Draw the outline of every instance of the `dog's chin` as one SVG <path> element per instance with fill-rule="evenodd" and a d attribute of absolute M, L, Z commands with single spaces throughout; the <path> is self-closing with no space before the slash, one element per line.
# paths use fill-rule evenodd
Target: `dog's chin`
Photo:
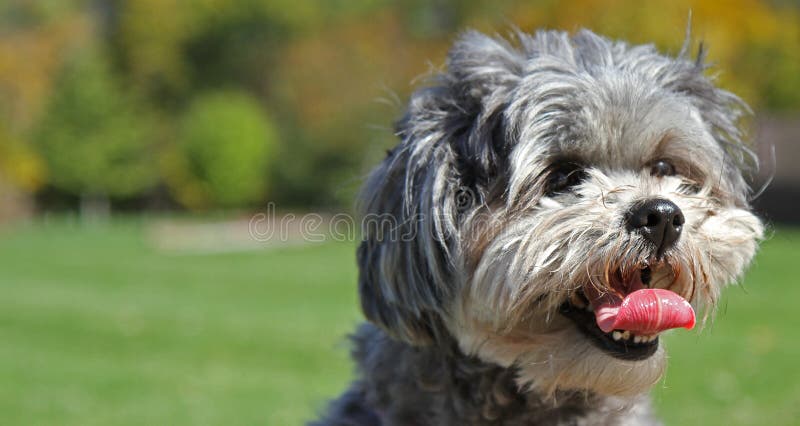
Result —
<path fill-rule="evenodd" d="M 666 357 L 664 349 L 657 339 L 648 345 L 645 351 L 635 350 L 639 354 L 647 352 L 646 356 L 638 355 L 634 357 L 625 354 L 624 350 L 615 346 L 610 351 L 608 341 L 598 345 L 597 337 L 589 335 L 577 327 L 571 327 L 561 332 L 562 348 L 534 348 L 521 356 L 517 363 L 520 373 L 519 379 L 521 383 L 536 389 L 546 395 L 554 395 L 556 391 L 565 390 L 589 391 L 599 395 L 620 396 L 632 396 L 648 392 L 663 375 L 666 365 Z M 572 355 L 559 357 L 559 353 Z M 541 368 L 544 363 L 547 368 Z"/>
<path fill-rule="evenodd" d="M 486 361 L 519 370 L 518 383 L 521 388 L 533 390 L 545 397 L 555 398 L 557 392 L 581 391 L 610 396 L 632 396 L 646 393 L 662 377 L 666 364 L 665 351 L 657 338 L 645 344 L 630 344 L 599 336 L 565 317 L 552 320 L 550 330 L 533 334 L 512 332 L 500 334 L 487 332 L 475 333 L 461 329 L 459 340 L 461 349 Z"/>

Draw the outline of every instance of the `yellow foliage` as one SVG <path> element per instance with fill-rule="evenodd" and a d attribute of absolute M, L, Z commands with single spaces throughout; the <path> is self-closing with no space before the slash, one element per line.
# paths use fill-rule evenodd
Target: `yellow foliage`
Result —
<path fill-rule="evenodd" d="M 441 61 L 449 45 L 449 39 L 425 40 L 413 40 L 396 14 L 385 12 L 373 16 L 366 20 L 327 27 L 321 34 L 310 34 L 293 42 L 288 46 L 277 77 L 282 82 L 275 89 L 286 99 L 295 105 L 302 117 L 307 130 L 323 134 L 338 123 L 347 122 L 355 110 L 377 106 L 376 97 L 391 95 L 391 90 L 411 91 L 413 81 L 430 70 L 430 61 Z"/>
<path fill-rule="evenodd" d="M 49 95 L 53 76 L 60 66 L 70 46 L 86 42 L 90 31 L 90 23 L 84 15 L 74 15 L 50 23 L 42 27 L 32 28 L 7 34 L 0 38 L 0 88 L 2 107 L 0 118 L 11 131 L 18 132 L 26 130 L 38 117 Z"/>
<path fill-rule="evenodd" d="M 18 188 L 32 192 L 39 188 L 44 184 L 46 176 L 46 171 L 43 163 L 37 153 L 31 149 L 30 145 L 16 139 L 4 129 L 0 129 L 0 172 L 1 180 L 11 184 Z"/>
<path fill-rule="evenodd" d="M 88 41 L 92 25 L 85 15 L 76 14 L 67 16 L 39 27 L 30 28 L 6 34 L 0 38 L 0 129 L 0 175 L 8 182 L 26 191 L 35 191 L 45 183 L 46 174 L 42 159 L 24 138 L 35 121 L 39 118 L 51 92 L 53 78 L 71 47 Z"/>
<path fill-rule="evenodd" d="M 185 79 L 187 71 L 181 61 L 180 49 L 183 42 L 190 36 L 195 23 L 196 14 L 192 12 L 194 8 L 186 8 L 186 3 L 179 0 L 130 0 L 121 3 L 120 41 L 121 47 L 128 53 L 128 67 L 135 83 L 141 87 L 145 87 L 153 80 L 161 80 L 174 87 L 181 87 L 186 84 Z"/>

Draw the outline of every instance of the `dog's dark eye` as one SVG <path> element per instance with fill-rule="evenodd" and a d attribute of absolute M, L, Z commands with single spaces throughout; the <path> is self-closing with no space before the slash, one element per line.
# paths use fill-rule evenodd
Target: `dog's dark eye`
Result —
<path fill-rule="evenodd" d="M 678 188 L 678 192 L 684 194 L 696 194 L 700 192 L 702 187 L 698 184 L 694 183 L 681 183 Z"/>
<path fill-rule="evenodd" d="M 459 212 L 463 212 L 472 206 L 475 198 L 471 190 L 463 188 L 461 188 L 456 191 L 455 198 L 456 207 Z"/>
<path fill-rule="evenodd" d="M 665 160 L 657 160 L 651 163 L 650 170 L 650 174 L 657 177 L 672 176 L 676 174 L 675 167 L 669 162 Z"/>
<path fill-rule="evenodd" d="M 571 162 L 559 163 L 552 166 L 547 182 L 547 194 L 550 195 L 557 193 L 564 192 L 579 184 L 585 179 L 587 175 L 582 165 Z"/>

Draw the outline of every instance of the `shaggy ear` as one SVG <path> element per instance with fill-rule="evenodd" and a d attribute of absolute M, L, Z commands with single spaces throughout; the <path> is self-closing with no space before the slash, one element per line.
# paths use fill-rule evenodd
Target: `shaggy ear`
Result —
<path fill-rule="evenodd" d="M 367 317 L 394 337 L 416 344 L 425 344 L 442 339 L 446 332 L 442 324 L 443 302 L 453 295 L 457 278 L 453 274 L 458 247 L 454 243 L 459 230 L 459 218 L 464 208 L 464 186 L 475 201 L 498 173 L 498 165 L 507 150 L 502 114 L 510 90 L 516 84 L 523 60 L 519 52 L 504 41 L 469 31 L 461 37 L 449 54 L 446 71 L 433 79 L 433 85 L 412 94 L 405 116 L 398 123 L 396 132 L 402 141 L 371 175 L 362 192 L 361 203 L 363 241 L 358 251 L 360 273 L 359 286 L 362 309 Z"/>
<path fill-rule="evenodd" d="M 448 55 L 447 64 L 447 75 L 454 90 L 460 91 L 464 98 L 471 98 L 482 103 L 492 103 L 490 98 L 503 98 L 508 88 L 514 87 L 522 74 L 525 62 L 525 57 L 505 39 L 490 37 L 475 31 L 467 31 L 457 40 Z"/>
<path fill-rule="evenodd" d="M 446 258 L 444 242 L 437 238 L 436 224 L 430 213 L 423 213 L 422 209 L 429 206 L 431 202 L 419 198 L 434 196 L 418 186 L 406 189 L 405 161 L 395 161 L 397 156 L 405 156 L 404 152 L 396 152 L 371 175 L 363 191 L 362 241 L 357 254 L 359 270 L 359 292 L 362 309 L 366 317 L 393 337 L 417 345 L 428 344 L 442 339 L 445 330 L 441 323 L 442 303 L 450 294 L 449 281 L 451 266 Z"/>
<path fill-rule="evenodd" d="M 477 196 L 502 174 L 514 138 L 505 122 L 504 112 L 511 98 L 511 93 L 519 84 L 527 59 L 527 55 L 506 40 L 498 37 L 491 37 L 475 31 L 468 31 L 461 35 L 448 54 L 446 71 L 433 79 L 434 86 L 416 92 L 409 103 L 407 114 L 398 126 L 398 135 L 407 140 L 424 140 L 430 132 L 446 132 L 433 140 L 444 142 L 451 149 L 460 183 Z M 525 41 L 523 33 L 516 36 L 521 42 Z"/>

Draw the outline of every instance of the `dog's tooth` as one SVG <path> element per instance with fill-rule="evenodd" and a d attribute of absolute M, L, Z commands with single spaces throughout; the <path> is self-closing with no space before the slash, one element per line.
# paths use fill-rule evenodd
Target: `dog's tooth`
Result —
<path fill-rule="evenodd" d="M 622 336 L 622 333 L 618 331 L 613 331 L 612 336 L 614 340 L 620 340 Z"/>
<path fill-rule="evenodd" d="M 638 335 L 635 335 L 633 341 L 634 339 L 634 343 L 641 343 L 642 341 L 642 336 Z"/>
<path fill-rule="evenodd" d="M 630 331 L 624 331 L 621 335 L 622 339 L 627 340 L 629 340 L 631 336 L 631 335 Z"/>

